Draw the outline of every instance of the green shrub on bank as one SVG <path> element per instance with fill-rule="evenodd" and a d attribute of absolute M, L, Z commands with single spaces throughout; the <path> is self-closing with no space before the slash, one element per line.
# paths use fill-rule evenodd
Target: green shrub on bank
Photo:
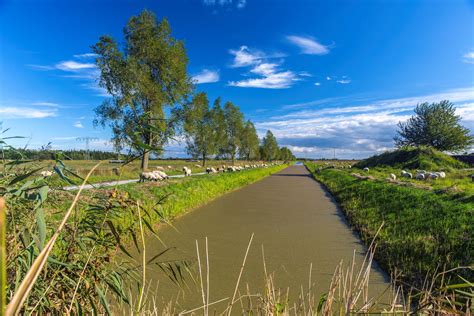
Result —
<path fill-rule="evenodd" d="M 354 167 L 360 168 L 380 166 L 390 166 L 399 168 L 414 169 L 437 170 L 445 170 L 455 168 L 466 168 L 465 164 L 431 147 L 404 147 L 394 151 L 385 152 L 379 155 L 376 155 L 361 161 L 355 164 Z"/>
<path fill-rule="evenodd" d="M 306 164 L 318 181 L 322 182 L 337 199 L 352 226 L 358 231 L 365 242 L 370 243 L 381 224 L 385 223 L 379 235 L 376 259 L 388 273 L 401 273 L 400 279 L 412 285 L 421 286 L 427 275 L 432 276 L 436 272 L 447 270 L 455 267 L 472 265 L 474 256 L 474 203 L 470 202 L 462 203 L 447 199 L 445 195 L 425 190 L 395 185 L 380 181 L 359 180 L 340 170 L 331 169 L 315 172 L 317 168 L 315 164 L 310 163 Z M 474 280 L 473 270 L 463 270 L 460 274 L 469 280 Z"/>

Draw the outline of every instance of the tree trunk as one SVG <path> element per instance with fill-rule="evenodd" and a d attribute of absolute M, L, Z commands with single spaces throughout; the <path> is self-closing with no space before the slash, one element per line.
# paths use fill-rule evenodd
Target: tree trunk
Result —
<path fill-rule="evenodd" d="M 234 165 L 235 156 L 234 152 L 231 156 L 232 166 Z"/>
<path fill-rule="evenodd" d="M 145 150 L 142 157 L 141 166 L 142 170 L 145 171 L 148 169 L 149 155 L 149 151 L 147 150 Z"/>
<path fill-rule="evenodd" d="M 203 153 L 202 158 L 202 166 L 205 167 L 206 163 L 206 155 L 207 154 Z"/>

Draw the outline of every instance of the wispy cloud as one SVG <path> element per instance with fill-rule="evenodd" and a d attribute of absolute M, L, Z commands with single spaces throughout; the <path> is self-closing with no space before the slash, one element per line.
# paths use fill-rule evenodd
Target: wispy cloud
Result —
<path fill-rule="evenodd" d="M 98 86 L 97 80 L 100 74 L 98 68 L 94 63 L 82 60 L 94 58 L 97 54 L 89 53 L 84 54 L 78 54 L 72 55 L 78 60 L 69 60 L 61 61 L 53 65 L 27 65 L 34 70 L 47 71 L 59 71 L 63 74 L 61 76 L 65 78 L 77 79 L 80 83 L 81 88 L 82 87 L 96 92 L 96 95 L 102 97 L 109 96 L 104 89 Z"/>
<path fill-rule="evenodd" d="M 300 51 L 304 54 L 315 55 L 323 55 L 328 54 L 330 50 L 328 46 L 322 44 L 313 38 L 311 37 L 305 36 L 301 36 L 291 35 L 286 37 L 288 41 L 297 46 L 302 50 Z"/>
<path fill-rule="evenodd" d="M 231 50 L 229 51 L 234 57 L 231 67 L 235 68 L 242 67 L 251 67 L 249 71 L 252 74 L 257 75 L 260 77 L 247 79 L 236 81 L 229 81 L 228 85 L 237 87 L 252 88 L 279 89 L 290 88 L 296 81 L 300 80 L 299 76 L 291 70 L 282 70 L 281 67 L 282 60 L 275 62 L 269 61 L 284 55 L 278 54 L 268 55 L 258 50 L 249 49 L 247 46 L 242 46 L 237 50 Z"/>
<path fill-rule="evenodd" d="M 93 63 L 83 63 L 70 60 L 71 61 L 63 61 L 55 65 L 56 68 L 60 70 L 66 71 L 70 71 L 75 72 L 80 70 L 89 69 L 93 69 L 97 66 Z"/>
<path fill-rule="evenodd" d="M 233 62 L 231 67 L 244 67 L 254 65 L 258 63 L 267 57 L 263 52 L 256 50 L 250 50 L 247 46 L 243 45 L 237 50 L 232 50 L 234 49 L 229 50 L 229 53 L 234 56 Z"/>
<path fill-rule="evenodd" d="M 280 144 L 289 146 L 297 152 L 306 153 L 312 157 L 332 157 L 334 147 L 336 150 L 337 156 L 341 158 L 360 158 L 393 148 L 393 136 L 395 136 L 396 124 L 407 119 L 413 114 L 413 110 L 416 105 L 423 102 L 436 102 L 447 99 L 456 104 L 457 114 L 461 116 L 463 125 L 474 131 L 474 88 L 464 88 L 427 95 L 402 98 L 373 100 L 360 105 L 353 105 L 351 97 L 317 100 L 304 103 L 311 108 L 303 110 L 290 111 L 285 114 L 268 118 L 264 121 L 255 123 L 260 132 L 271 128 L 278 139 Z M 338 106 L 333 105 L 340 102 L 343 104 Z M 299 107 L 302 103 L 291 106 Z"/>
<path fill-rule="evenodd" d="M 235 5 L 236 8 L 241 9 L 245 8 L 247 1 L 245 0 L 234 0 L 236 1 L 230 0 L 203 0 L 202 3 L 207 6 L 214 6 L 218 5 L 221 7 L 227 7 Z"/>
<path fill-rule="evenodd" d="M 53 108 L 45 109 L 31 108 L 27 107 L 5 106 L 0 106 L 0 116 L 4 119 L 26 119 L 24 118 L 33 119 L 38 119 L 42 118 L 53 117 L 57 115 L 57 110 Z"/>
<path fill-rule="evenodd" d="M 30 104 L 33 106 L 37 106 L 52 107 L 57 108 L 62 107 L 59 104 L 51 102 L 34 102 Z"/>
<path fill-rule="evenodd" d="M 319 86 L 322 84 L 319 82 L 315 82 L 314 84 L 315 86 Z"/>
<path fill-rule="evenodd" d="M 76 128 L 84 128 L 84 127 L 81 121 L 77 121 L 72 125 Z"/>
<path fill-rule="evenodd" d="M 85 59 L 94 58 L 98 56 L 97 54 L 93 53 L 86 53 L 82 54 L 78 54 L 72 55 L 76 58 L 81 59 Z"/>
<path fill-rule="evenodd" d="M 463 61 L 466 63 L 474 64 L 474 51 L 470 51 L 472 52 L 469 52 L 463 55 Z"/>
<path fill-rule="evenodd" d="M 207 69 L 203 69 L 200 73 L 197 74 L 192 77 L 193 81 L 197 83 L 197 84 L 210 83 L 218 82 L 220 77 L 219 72 L 220 71 L 211 70 Z"/>
<path fill-rule="evenodd" d="M 338 80 L 335 82 L 342 84 L 347 84 L 351 83 L 351 80 L 349 79 L 340 79 L 342 80 Z"/>

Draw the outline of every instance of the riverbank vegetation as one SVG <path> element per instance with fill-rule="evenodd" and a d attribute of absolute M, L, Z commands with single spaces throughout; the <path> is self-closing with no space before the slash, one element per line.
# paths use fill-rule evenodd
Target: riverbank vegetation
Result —
<path fill-rule="evenodd" d="M 366 243 L 371 243 L 380 225 L 385 223 L 379 234 L 375 258 L 380 265 L 397 280 L 408 288 L 421 289 L 425 283 L 443 271 L 451 271 L 443 275 L 443 280 L 449 283 L 463 283 L 467 280 L 474 280 L 473 260 L 474 256 L 474 241 L 472 233 L 474 229 L 474 198 L 471 180 L 463 170 L 448 172 L 446 178 L 423 182 L 424 187 L 416 186 L 416 180 L 412 179 L 402 180 L 415 185 L 406 185 L 388 178 L 391 173 L 399 174 L 400 170 L 393 167 L 380 167 L 372 168 L 368 171 L 355 168 L 350 169 L 344 164 L 328 166 L 324 163 L 307 162 L 306 165 L 316 179 L 325 185 L 341 206 L 351 225 Z M 470 292 L 456 294 L 465 301 L 472 293 L 472 283 Z M 457 186 L 466 188 L 466 192 L 448 189 Z M 361 166 L 368 162 L 363 161 L 356 165 Z"/>
<path fill-rule="evenodd" d="M 2 196 L 7 200 L 6 223 L 6 265 L 2 267 L 6 273 L 6 281 L 2 282 L 6 290 L 7 301 L 12 301 L 28 271 L 35 270 L 35 259 L 41 257 L 42 251 L 48 250 L 46 266 L 41 272 L 25 302 L 24 312 L 47 313 L 68 311 L 73 313 L 108 312 L 110 298 L 128 303 L 129 298 L 124 285 L 124 280 L 134 283 L 139 266 L 118 266 L 113 259 L 119 251 L 128 256 L 130 247 L 136 246 L 139 252 L 138 243 L 142 226 L 151 234 L 156 234 L 159 223 L 168 223 L 176 216 L 201 205 L 225 193 L 251 183 L 282 169 L 286 165 L 276 165 L 265 168 L 251 169 L 233 173 L 225 173 L 172 180 L 167 183 L 132 184 L 122 187 L 85 191 L 80 193 L 80 198 L 69 207 L 76 194 L 59 190 L 50 191 L 46 180 L 29 172 L 1 177 Z M 170 278 L 179 278 L 179 274 L 185 271 L 189 263 L 176 261 L 163 264 L 163 268 L 169 269 Z M 146 265 L 160 265 L 158 253 L 156 258 Z M 51 247 L 49 242 L 56 232 L 57 236 Z M 55 229 L 59 224 L 62 229 L 60 233 Z M 69 214 L 67 219 L 63 214 Z"/>

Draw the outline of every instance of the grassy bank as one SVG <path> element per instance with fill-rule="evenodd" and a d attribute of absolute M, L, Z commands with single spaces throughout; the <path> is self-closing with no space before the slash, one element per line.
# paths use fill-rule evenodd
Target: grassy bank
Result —
<path fill-rule="evenodd" d="M 474 201 L 467 199 L 460 200 L 443 192 L 396 185 L 382 180 L 362 180 L 354 178 L 348 171 L 333 169 L 317 171 L 318 165 L 313 163 L 306 163 L 308 167 L 318 181 L 322 182 L 336 198 L 352 226 L 360 233 L 362 238 L 368 245 L 383 221 L 384 225 L 379 235 L 377 251 L 375 257 L 385 270 L 404 282 L 421 288 L 427 276 L 433 277 L 437 272 L 473 264 L 474 252 Z M 455 271 L 451 274 L 453 283 L 458 275 L 472 281 L 474 277 L 473 270 L 465 269 Z"/>
<path fill-rule="evenodd" d="M 27 308 L 24 312 L 47 313 L 63 313 L 69 310 L 73 313 L 103 313 L 108 311 L 108 298 L 128 299 L 123 280 L 135 277 L 140 269 L 140 264 L 134 268 L 121 266 L 115 263 L 113 259 L 117 252 L 127 252 L 127 247 L 140 244 L 140 221 L 145 229 L 160 234 L 156 230 L 159 223 L 171 220 L 176 216 L 206 203 L 223 194 L 256 181 L 282 169 L 284 165 L 266 168 L 245 170 L 240 172 L 201 176 L 155 183 L 133 184 L 112 189 L 97 189 L 83 192 L 68 222 L 56 241 L 52 252 L 49 256 L 47 266 L 36 282 L 26 304 Z M 25 200 L 26 195 L 6 196 L 9 207 L 7 214 L 7 296 L 9 300 L 45 244 L 51 237 L 74 197 L 74 193 L 61 191 L 51 191 L 43 190 L 41 198 L 45 203 L 38 204 L 37 199 Z M 168 262 L 168 266 L 179 269 L 180 263 Z M 44 182 L 43 178 L 38 180 L 37 185 Z"/>

